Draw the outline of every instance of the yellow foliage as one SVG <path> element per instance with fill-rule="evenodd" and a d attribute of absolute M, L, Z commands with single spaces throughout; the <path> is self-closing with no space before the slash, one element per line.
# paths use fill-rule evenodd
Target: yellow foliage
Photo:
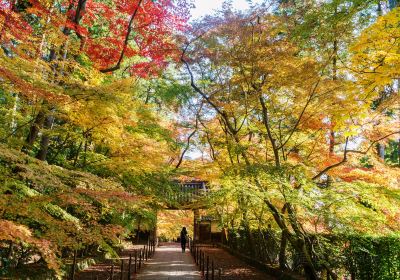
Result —
<path fill-rule="evenodd" d="M 377 21 L 368 28 L 362 32 L 357 41 L 351 48 L 353 55 L 352 62 L 358 78 L 367 91 L 375 91 L 380 89 L 384 86 L 393 83 L 394 79 L 400 79 L 400 8 L 397 8 L 384 15 L 379 17 Z"/>

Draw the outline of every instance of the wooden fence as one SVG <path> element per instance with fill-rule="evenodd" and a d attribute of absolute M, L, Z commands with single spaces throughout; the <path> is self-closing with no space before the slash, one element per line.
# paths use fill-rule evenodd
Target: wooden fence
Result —
<path fill-rule="evenodd" d="M 211 254 L 206 254 L 204 250 L 202 250 L 202 246 L 205 246 L 203 245 L 197 244 L 193 242 L 190 247 L 190 250 L 193 257 L 197 266 L 198 266 L 205 280 L 220 280 L 222 276 L 222 270 L 221 268 L 217 268 L 215 260 Z"/>
<path fill-rule="evenodd" d="M 129 259 L 123 258 L 111 259 L 111 266 L 106 272 L 102 272 L 101 276 L 101 280 L 104 280 L 104 274 L 106 274 L 106 280 L 122 280 L 126 279 L 131 280 L 133 276 L 139 272 L 143 265 L 148 259 L 152 258 L 155 252 L 156 245 L 154 241 L 148 241 L 147 245 L 143 245 L 143 248 L 135 249 L 132 251 L 134 252 L 129 255 Z M 76 280 L 77 253 L 75 250 L 74 258 L 70 275 L 68 279 L 72 280 Z M 91 279 L 96 280 L 100 280 L 100 275 L 98 275 L 98 272 L 92 272 Z"/>

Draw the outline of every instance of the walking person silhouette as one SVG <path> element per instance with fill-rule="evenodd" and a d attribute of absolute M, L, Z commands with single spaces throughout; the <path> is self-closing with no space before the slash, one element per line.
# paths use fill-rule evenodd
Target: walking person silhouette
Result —
<path fill-rule="evenodd" d="M 186 248 L 187 236 L 188 233 L 187 232 L 186 227 L 183 227 L 180 233 L 180 240 L 182 249 L 182 253 L 184 253 Z"/>

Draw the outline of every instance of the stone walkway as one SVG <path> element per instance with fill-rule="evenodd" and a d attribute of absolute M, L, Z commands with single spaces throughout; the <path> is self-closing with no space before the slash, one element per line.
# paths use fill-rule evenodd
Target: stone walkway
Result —
<path fill-rule="evenodd" d="M 184 254 L 181 250 L 179 244 L 173 243 L 164 243 L 156 249 L 156 252 L 152 259 L 147 262 L 141 272 L 137 275 L 136 280 L 202 280 L 201 274 L 198 270 L 188 249 Z"/>

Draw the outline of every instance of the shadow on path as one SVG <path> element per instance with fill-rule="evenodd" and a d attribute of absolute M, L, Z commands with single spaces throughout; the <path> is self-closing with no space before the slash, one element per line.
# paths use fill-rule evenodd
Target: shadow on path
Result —
<path fill-rule="evenodd" d="M 185 253 L 182 253 L 179 243 L 162 243 L 161 246 L 156 249 L 156 252 L 152 259 L 146 263 L 140 273 L 136 277 L 137 280 L 165 280 L 169 279 L 180 280 L 202 280 L 201 274 L 198 270 L 188 249 Z"/>

